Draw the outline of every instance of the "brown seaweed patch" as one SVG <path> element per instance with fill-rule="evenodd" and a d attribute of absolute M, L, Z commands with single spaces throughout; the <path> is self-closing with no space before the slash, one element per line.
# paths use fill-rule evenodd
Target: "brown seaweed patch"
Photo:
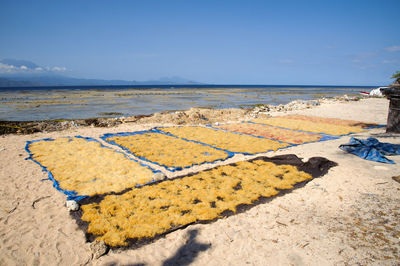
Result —
<path fill-rule="evenodd" d="M 123 115 L 123 113 L 117 112 L 100 112 L 102 113 L 98 113 L 97 115 L 106 116 L 118 116 Z"/>

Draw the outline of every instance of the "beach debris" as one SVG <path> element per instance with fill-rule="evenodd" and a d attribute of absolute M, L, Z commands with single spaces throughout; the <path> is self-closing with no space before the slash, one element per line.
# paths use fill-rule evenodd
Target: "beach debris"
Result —
<path fill-rule="evenodd" d="M 290 211 L 285 207 L 281 205 L 278 205 L 278 207 L 288 212 Z"/>
<path fill-rule="evenodd" d="M 157 174 L 156 172 L 153 176 L 154 181 L 160 181 L 165 179 L 165 175 L 163 173 L 159 172 Z"/>
<path fill-rule="evenodd" d="M 279 221 L 276 221 L 276 223 L 283 226 L 287 226 L 288 225 L 284 223 Z"/>
<path fill-rule="evenodd" d="M 374 89 L 370 91 L 369 96 L 376 97 L 383 97 L 383 95 L 381 89 L 386 87 L 380 87 L 375 89 Z"/>
<path fill-rule="evenodd" d="M 10 214 L 16 210 L 19 204 L 19 202 L 17 202 L 17 203 L 12 209 L 8 210 L 3 210 L 6 212 L 9 214 Z"/>
<path fill-rule="evenodd" d="M 107 253 L 109 249 L 107 245 L 103 242 L 105 241 L 98 241 L 96 240 L 90 244 L 90 248 L 92 252 L 92 255 L 94 259 L 98 259 L 99 258 Z"/>
<path fill-rule="evenodd" d="M 72 200 L 67 200 L 66 202 L 66 206 L 69 211 L 75 211 L 79 210 L 79 205 L 76 201 Z"/>
<path fill-rule="evenodd" d="M 393 176 L 392 179 L 397 182 L 400 183 L 400 175 L 396 176 Z"/>
<path fill-rule="evenodd" d="M 43 196 L 45 197 L 41 197 L 33 201 L 31 206 L 32 206 L 33 209 L 35 209 L 35 204 L 40 201 L 44 199 L 51 197 L 49 196 Z"/>
<path fill-rule="evenodd" d="M 302 249 L 303 248 L 307 247 L 310 243 L 308 241 L 306 244 L 302 245 Z"/>

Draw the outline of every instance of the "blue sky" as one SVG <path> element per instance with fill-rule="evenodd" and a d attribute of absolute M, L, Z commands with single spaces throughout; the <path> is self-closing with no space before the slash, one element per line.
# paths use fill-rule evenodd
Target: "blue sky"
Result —
<path fill-rule="evenodd" d="M 12 1 L 0 0 L 0 59 L 8 58 L 32 61 L 43 68 L 55 69 L 65 75 L 86 78 L 141 80 L 157 79 L 162 77 L 177 76 L 196 81 L 219 84 L 283 84 L 384 85 L 391 82 L 390 76 L 400 68 L 400 4 L 400 0 L 320 1 L 221 1 L 88 1 Z"/>

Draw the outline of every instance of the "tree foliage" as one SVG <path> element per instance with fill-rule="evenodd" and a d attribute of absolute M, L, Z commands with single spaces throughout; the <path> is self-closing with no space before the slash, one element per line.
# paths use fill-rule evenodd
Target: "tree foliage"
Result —
<path fill-rule="evenodd" d="M 393 74 L 391 78 L 396 79 L 400 78 L 400 71 L 395 71 L 397 72 Z"/>

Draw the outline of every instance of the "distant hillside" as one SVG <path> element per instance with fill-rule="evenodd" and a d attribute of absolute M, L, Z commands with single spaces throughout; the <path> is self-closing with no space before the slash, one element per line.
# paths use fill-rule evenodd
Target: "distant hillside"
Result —
<path fill-rule="evenodd" d="M 0 87 L 25 87 L 40 86 L 44 86 L 44 85 L 38 82 L 29 81 L 23 80 L 12 80 L 5 78 L 1 78 L 0 76 Z"/>
<path fill-rule="evenodd" d="M 203 84 L 198 82 L 193 81 L 178 77 L 165 77 L 157 80 L 141 81 L 111 80 L 74 78 L 62 75 L 66 70 L 66 67 L 56 66 L 51 67 L 47 66 L 40 66 L 28 60 L 10 59 L 0 59 L 0 87 L 22 87 L 45 86 L 96 86 L 119 85 L 170 85 L 168 84 L 180 85 Z"/>

